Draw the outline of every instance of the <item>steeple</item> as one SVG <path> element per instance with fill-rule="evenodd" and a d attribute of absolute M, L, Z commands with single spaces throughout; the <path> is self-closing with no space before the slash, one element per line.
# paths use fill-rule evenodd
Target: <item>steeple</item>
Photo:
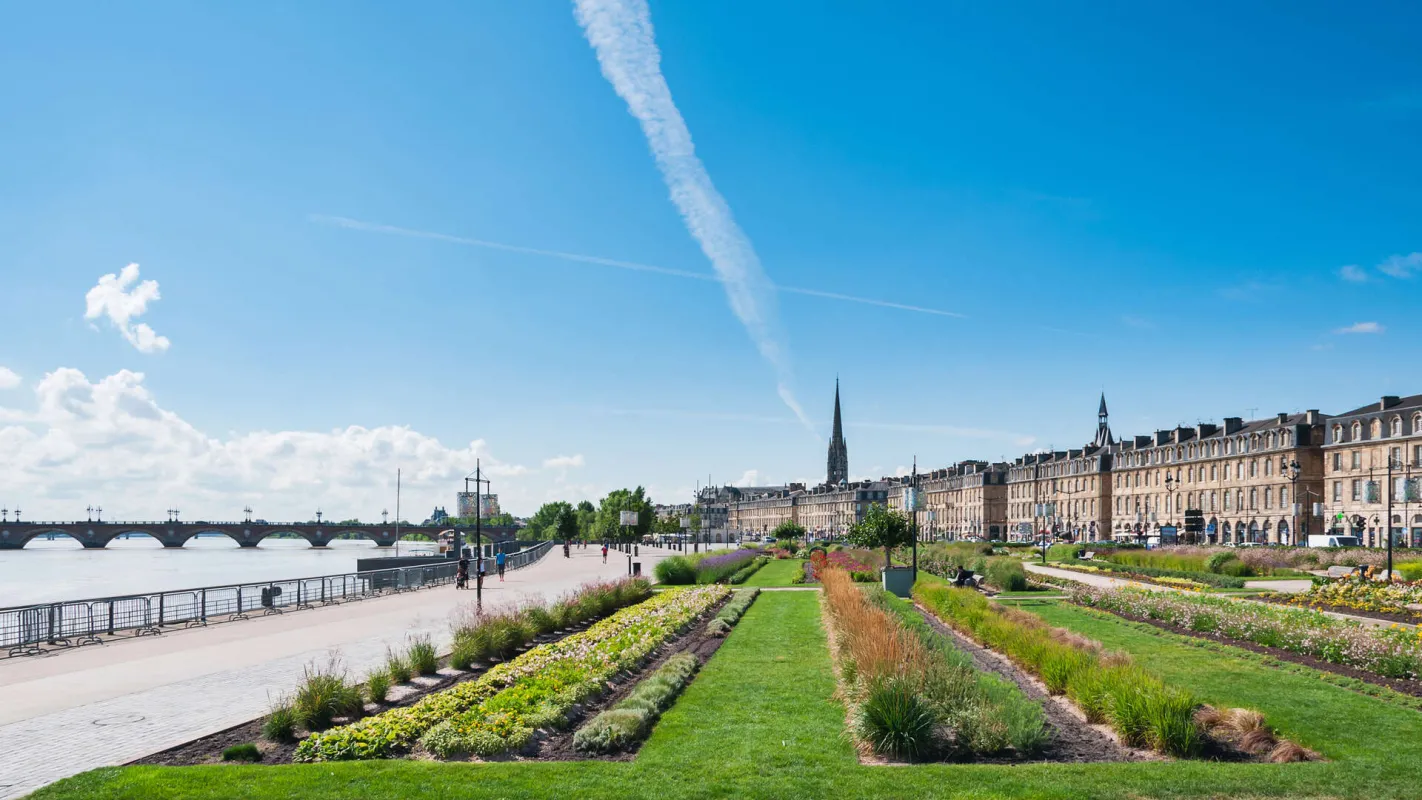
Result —
<path fill-rule="evenodd" d="M 1108 413 L 1106 401 L 1103 392 L 1101 396 L 1098 414 L 1098 429 L 1091 446 L 1098 449 L 1113 445 L 1115 441 L 1108 424 Z"/>
<path fill-rule="evenodd" d="M 848 471 L 847 446 L 843 436 L 839 383 L 837 378 L 836 383 L 832 435 L 829 445 L 827 464 L 827 483 L 835 484 L 848 479 Z"/>

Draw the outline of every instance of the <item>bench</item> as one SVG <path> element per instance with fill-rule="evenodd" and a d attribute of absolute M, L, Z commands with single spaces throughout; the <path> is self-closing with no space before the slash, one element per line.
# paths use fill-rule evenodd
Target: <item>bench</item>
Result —
<path fill-rule="evenodd" d="M 1079 554 L 1078 557 L 1079 560 L 1092 560 L 1096 555 L 1094 551 L 1087 551 Z"/>

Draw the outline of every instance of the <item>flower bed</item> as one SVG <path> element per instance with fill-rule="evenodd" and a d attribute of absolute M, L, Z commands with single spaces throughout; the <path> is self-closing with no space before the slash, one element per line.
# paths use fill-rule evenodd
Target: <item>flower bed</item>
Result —
<path fill-rule="evenodd" d="M 1142 619 L 1163 621 L 1184 629 L 1283 650 L 1315 658 L 1320 661 L 1348 666 L 1389 678 L 1416 679 L 1422 672 L 1422 632 L 1416 629 L 1370 627 L 1307 610 L 1225 598 L 1127 589 L 1101 589 L 1078 585 L 1071 590 L 1072 602 Z"/>
<path fill-rule="evenodd" d="M 804 566 L 804 582 L 811 583 L 818 582 L 826 569 L 839 569 L 849 574 L 854 581 L 869 582 L 877 579 L 874 568 L 859 558 L 852 551 L 832 551 L 827 553 L 822 550 L 815 550 Z"/>
<path fill-rule="evenodd" d="M 520 748 L 531 739 L 534 729 L 566 725 L 566 713 L 573 704 L 599 694 L 610 677 L 637 664 L 730 592 L 720 585 L 667 591 L 604 619 L 583 632 L 535 648 L 490 670 L 482 678 L 426 698 L 407 708 L 397 709 L 309 737 L 297 747 L 296 762 L 382 758 L 409 751 L 418 742 L 441 757 L 465 752 L 487 757 Z"/>
<path fill-rule="evenodd" d="M 661 560 L 653 569 L 659 582 L 668 585 L 706 584 L 726 582 L 766 554 L 760 548 L 744 548 L 728 552 L 678 555 Z"/>
<path fill-rule="evenodd" d="M 844 570 L 828 569 L 822 574 L 825 602 L 838 656 L 838 677 L 850 710 L 852 732 L 865 750 L 904 761 L 1006 755 L 1027 758 L 1039 750 L 1047 737 L 1041 706 L 1025 698 L 1015 685 L 973 669 L 967 657 L 933 632 L 911 608 L 881 591 L 867 592 L 855 586 Z"/>
<path fill-rule="evenodd" d="M 1171 579 L 1175 581 L 1166 585 L 1179 586 L 1187 586 L 1178 581 L 1188 581 L 1198 587 L 1207 587 L 1241 589 L 1245 587 L 1245 581 L 1241 578 L 1207 572 L 1184 571 L 1141 566 L 1123 565 L 1105 561 L 1094 560 L 1090 562 L 1076 564 L 1064 563 L 1055 565 L 1057 568 L 1078 571 L 1106 573 L 1152 582 L 1159 582 L 1163 579 Z"/>
<path fill-rule="evenodd" d="M 1312 608 L 1345 611 L 1352 610 L 1400 616 L 1406 619 L 1415 619 L 1422 615 L 1407 606 L 1422 604 L 1422 583 L 1380 583 L 1364 580 L 1341 580 L 1314 584 L 1307 592 L 1295 594 L 1273 593 L 1268 599 L 1284 604 Z"/>

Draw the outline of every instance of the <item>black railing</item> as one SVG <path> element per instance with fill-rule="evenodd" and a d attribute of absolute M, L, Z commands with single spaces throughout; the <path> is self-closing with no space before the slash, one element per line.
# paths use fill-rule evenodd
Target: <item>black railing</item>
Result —
<path fill-rule="evenodd" d="M 264 581 L 4 608 L 0 608 L 0 645 L 7 657 L 42 654 L 49 648 L 73 647 L 106 641 L 106 637 L 156 635 L 166 626 L 202 626 L 210 623 L 249 619 L 253 615 L 270 615 L 452 583 L 457 572 L 457 560 L 433 559 L 436 563 L 390 569 L 273 581 Z M 549 542 L 506 556 L 506 569 L 517 569 L 537 562 L 551 549 Z"/>

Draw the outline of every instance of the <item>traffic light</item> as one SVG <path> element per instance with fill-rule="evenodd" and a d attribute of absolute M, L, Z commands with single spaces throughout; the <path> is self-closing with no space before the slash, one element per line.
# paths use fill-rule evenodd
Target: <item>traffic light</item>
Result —
<path fill-rule="evenodd" d="M 1186 533 L 1203 533 L 1205 529 L 1205 522 L 1202 510 L 1188 509 L 1184 513 L 1185 527 Z"/>

